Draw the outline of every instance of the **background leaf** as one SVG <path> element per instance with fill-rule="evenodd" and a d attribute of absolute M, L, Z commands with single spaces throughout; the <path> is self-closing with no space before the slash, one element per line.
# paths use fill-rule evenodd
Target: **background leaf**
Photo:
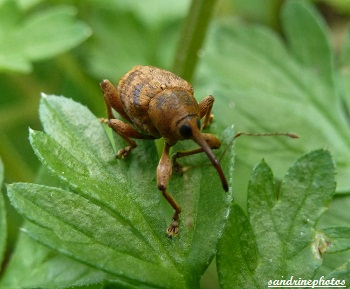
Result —
<path fill-rule="evenodd" d="M 339 91 L 338 85 L 341 81 L 333 63 L 334 53 L 329 47 L 329 36 L 321 18 L 305 1 L 286 1 L 282 10 L 282 21 L 288 45 L 274 32 L 258 25 L 241 25 L 234 21 L 218 21 L 213 27 L 208 39 L 199 70 L 197 82 L 201 93 L 214 94 L 217 100 L 215 110 L 220 112 L 219 125 L 223 127 L 232 122 L 238 125 L 238 131 L 255 132 L 270 132 L 291 131 L 300 136 L 299 141 L 275 137 L 265 138 L 244 138 L 237 140 L 238 157 L 236 182 L 237 190 L 242 192 L 247 181 L 246 171 L 263 155 L 276 172 L 276 177 L 281 178 L 281 173 L 294 158 L 303 153 L 322 147 L 328 147 L 332 153 L 338 168 L 337 181 L 337 192 L 350 192 L 349 173 L 349 158 L 345 157 L 350 155 L 349 130 L 349 123 L 340 102 L 348 97 Z M 245 204 L 244 197 L 239 196 L 239 204 Z M 299 44 L 306 39 L 310 39 L 301 48 Z M 316 54 L 313 47 L 318 47 Z"/>
<path fill-rule="evenodd" d="M 280 189 L 277 193 L 271 170 L 263 160 L 254 170 L 249 187 L 248 200 L 248 216 L 237 206 L 233 209 L 223 237 L 220 241 L 217 262 L 221 288 L 263 288 L 267 286 L 269 280 L 280 280 L 282 275 L 287 279 L 291 276 L 303 279 L 312 279 L 316 270 L 322 262 L 317 234 L 314 228 L 317 221 L 325 210 L 332 198 L 335 188 L 333 163 L 330 154 L 322 149 L 310 153 L 299 159 L 289 170 L 282 182 Z"/>
<path fill-rule="evenodd" d="M 3 184 L 4 173 L 4 169 L 3 164 L 1 158 L 0 159 L 0 265 L 3 263 L 6 246 L 7 236 L 7 228 L 6 211 L 5 204 L 2 192 Z"/>
<path fill-rule="evenodd" d="M 95 11 L 91 18 L 89 18 L 89 24 L 94 28 L 95 34 L 93 40 L 89 45 L 89 49 L 86 56 L 89 70 L 93 75 L 99 79 L 108 78 L 114 83 L 134 65 L 152 65 L 170 69 L 173 63 L 174 55 L 181 29 L 179 19 L 185 15 L 189 5 L 190 1 L 183 1 L 175 3 L 172 1 L 151 1 L 147 2 L 137 1 L 132 2 L 126 1 L 119 2 L 113 1 L 108 1 L 108 5 L 94 7 Z M 164 37 L 166 34 L 166 42 Z"/>
<path fill-rule="evenodd" d="M 42 11 L 29 17 L 24 21 L 19 21 L 22 12 L 16 5 L 16 1 L 6 1 L 0 7 L 0 19 L 1 24 L 0 35 L 0 70 L 11 70 L 25 72 L 31 71 L 31 62 L 37 60 L 45 59 L 66 51 L 76 46 L 86 39 L 91 33 L 90 29 L 85 24 L 74 19 L 76 12 L 73 7 L 65 6 L 49 8 L 45 11 Z"/>
<path fill-rule="evenodd" d="M 329 86 L 334 87 L 334 76 L 335 71 L 334 56 L 332 52 L 328 28 L 324 20 L 318 14 L 316 10 L 310 5 L 305 5 L 297 1 L 288 1 L 281 11 L 281 19 L 285 34 L 288 40 L 288 44 L 290 51 L 299 62 L 310 69 L 313 70 L 315 74 Z M 298 22 L 295 16 L 298 15 Z"/>
<path fill-rule="evenodd" d="M 73 7 L 66 6 L 56 7 L 32 16 L 26 20 L 21 30 L 19 37 L 26 40 L 22 45 L 24 54 L 27 58 L 33 61 L 41 59 L 48 58 L 68 50 L 76 46 L 86 39 L 87 37 L 91 35 L 91 30 L 87 25 L 75 19 L 74 18 L 77 12 Z"/>
<path fill-rule="evenodd" d="M 170 185 L 170 190 L 182 206 L 180 236 L 173 241 L 166 238 L 165 229 L 171 217 L 168 204 L 165 204 L 156 188 L 155 170 L 158 159 L 153 142 L 140 142 L 138 147 L 127 160 L 116 160 L 109 140 L 101 124 L 86 108 L 66 98 L 44 95 L 40 108 L 40 115 L 46 133 L 31 131 L 30 136 L 32 145 L 40 160 L 64 181 L 68 186 L 67 190 L 34 184 L 11 184 L 8 189 L 12 203 L 26 219 L 31 221 L 26 227 L 27 232 L 36 239 L 65 254 L 129 282 L 169 288 L 182 288 L 199 283 L 199 276 L 204 272 L 213 256 L 227 216 L 232 195 L 224 192 L 214 169 L 202 164 L 203 160 L 209 163 L 205 156 L 198 156 L 188 161 L 190 165 L 199 161 L 199 167 L 191 169 L 181 177 L 175 176 Z M 231 171 L 232 159 L 230 149 L 221 163 L 225 171 Z M 224 147 L 232 140 L 233 132 L 229 128 L 222 137 Z M 207 228 L 211 228 L 210 235 Z"/>

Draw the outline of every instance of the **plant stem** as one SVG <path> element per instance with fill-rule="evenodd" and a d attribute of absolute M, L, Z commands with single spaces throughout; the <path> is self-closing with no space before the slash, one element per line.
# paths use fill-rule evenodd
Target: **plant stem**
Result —
<path fill-rule="evenodd" d="M 192 0 L 190 10 L 184 25 L 182 34 L 179 43 L 173 67 L 173 72 L 178 75 L 191 82 L 198 59 L 200 49 L 201 49 L 214 8 L 217 0 Z"/>

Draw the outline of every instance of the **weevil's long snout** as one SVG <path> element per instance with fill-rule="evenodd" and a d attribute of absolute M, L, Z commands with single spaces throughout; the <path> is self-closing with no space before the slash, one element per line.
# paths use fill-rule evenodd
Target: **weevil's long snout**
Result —
<path fill-rule="evenodd" d="M 201 147 L 206 154 L 217 171 L 219 176 L 222 183 L 223 188 L 227 193 L 228 189 L 228 184 L 219 162 L 215 157 L 210 147 L 203 137 L 202 136 L 199 130 L 195 129 L 193 129 L 192 135 L 192 139 Z"/>

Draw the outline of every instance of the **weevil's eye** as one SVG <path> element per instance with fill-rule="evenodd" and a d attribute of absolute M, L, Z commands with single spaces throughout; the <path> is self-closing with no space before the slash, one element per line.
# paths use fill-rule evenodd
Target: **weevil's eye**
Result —
<path fill-rule="evenodd" d="M 185 123 L 186 124 L 181 125 L 181 128 L 180 126 L 179 131 L 182 137 L 184 137 L 186 139 L 191 138 L 192 134 L 192 129 L 190 125 Z"/>
<path fill-rule="evenodd" d="M 198 120 L 197 118 L 196 123 L 199 130 L 201 126 L 201 124 L 199 118 Z"/>

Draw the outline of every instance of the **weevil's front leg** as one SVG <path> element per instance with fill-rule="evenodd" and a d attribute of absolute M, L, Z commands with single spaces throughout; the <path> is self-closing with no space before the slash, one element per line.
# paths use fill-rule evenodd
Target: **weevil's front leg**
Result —
<path fill-rule="evenodd" d="M 146 135 L 141 134 L 130 125 L 120 120 L 116 119 L 106 119 L 100 118 L 100 122 L 107 124 L 129 144 L 130 145 L 123 149 L 119 150 L 116 156 L 117 158 L 121 157 L 125 158 L 128 156 L 132 149 L 136 147 L 137 145 L 135 141 L 131 139 L 133 138 L 140 139 L 154 139 L 154 137 Z"/>
<path fill-rule="evenodd" d="M 183 172 L 183 168 L 182 167 L 177 161 L 178 158 L 184 157 L 192 155 L 203 152 L 203 148 L 197 148 L 197 149 L 181 151 L 176 152 L 172 157 L 172 160 L 174 171 L 178 173 L 182 173 Z M 211 134 L 207 133 L 202 133 L 202 137 L 203 137 L 210 147 L 212 149 L 216 149 L 220 148 L 221 144 L 221 141 L 215 136 Z"/>
<path fill-rule="evenodd" d="M 103 80 L 100 84 L 104 97 L 105 105 L 106 105 L 107 117 L 109 119 L 115 119 L 114 114 L 113 116 L 112 108 L 117 111 L 120 115 L 130 122 L 131 122 L 130 118 L 128 117 L 124 111 L 121 100 L 119 94 L 117 90 L 109 80 Z"/>
<path fill-rule="evenodd" d="M 172 222 L 166 231 L 170 239 L 178 234 L 179 226 L 179 215 L 181 212 L 181 207 L 177 203 L 175 199 L 171 196 L 167 190 L 168 183 L 172 173 L 172 164 L 169 155 L 170 146 L 166 142 L 163 151 L 159 164 L 157 168 L 157 181 L 159 190 L 160 190 L 165 198 L 175 211 Z"/>
<path fill-rule="evenodd" d="M 204 129 L 208 127 L 213 120 L 214 119 L 214 115 L 211 113 L 214 101 L 214 97 L 210 95 L 208 96 L 206 96 L 199 104 L 200 112 L 200 116 L 201 120 L 204 116 L 205 117 L 204 120 L 202 127 L 202 129 Z"/>

